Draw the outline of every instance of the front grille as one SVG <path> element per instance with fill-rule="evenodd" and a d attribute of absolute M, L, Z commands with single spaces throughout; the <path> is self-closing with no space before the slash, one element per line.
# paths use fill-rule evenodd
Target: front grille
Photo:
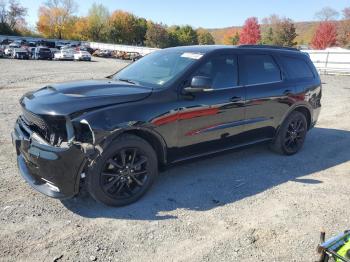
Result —
<path fill-rule="evenodd" d="M 35 114 L 24 109 L 23 110 L 23 119 L 26 124 L 30 127 L 34 128 L 35 130 L 36 131 L 45 138 L 46 138 L 49 133 L 49 129 L 45 121 L 39 116 Z"/>

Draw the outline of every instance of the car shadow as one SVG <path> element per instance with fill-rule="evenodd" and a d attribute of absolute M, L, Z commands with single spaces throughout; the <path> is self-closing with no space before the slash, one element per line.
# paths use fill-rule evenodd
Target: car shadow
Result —
<path fill-rule="evenodd" d="M 85 192 L 72 199 L 63 201 L 63 205 L 73 212 L 83 217 L 94 218 L 102 217 L 118 219 L 151 220 L 176 219 L 173 210 L 184 209 L 198 211 L 205 211 L 234 202 L 259 193 L 289 181 L 314 186 L 322 181 L 312 179 L 305 176 L 342 164 L 350 160 L 350 131 L 321 128 L 313 128 L 308 135 L 303 148 L 298 154 L 291 156 L 278 155 L 269 151 L 266 145 L 258 145 L 243 149 L 174 166 L 161 173 L 154 185 L 144 197 L 134 204 L 118 208 L 113 208 L 97 203 Z"/>

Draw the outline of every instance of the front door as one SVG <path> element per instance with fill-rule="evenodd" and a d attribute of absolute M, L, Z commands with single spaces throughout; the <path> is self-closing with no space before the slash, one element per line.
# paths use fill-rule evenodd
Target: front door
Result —
<path fill-rule="evenodd" d="M 212 88 L 208 91 L 180 96 L 180 108 L 178 112 L 178 146 L 179 158 L 184 158 L 221 149 L 238 143 L 237 136 L 243 132 L 244 128 L 245 111 L 244 107 L 245 97 L 245 91 L 243 87 L 239 85 L 238 72 L 238 63 L 236 55 L 217 55 L 207 59 L 201 64 L 192 76 L 204 76 L 212 79 Z"/>

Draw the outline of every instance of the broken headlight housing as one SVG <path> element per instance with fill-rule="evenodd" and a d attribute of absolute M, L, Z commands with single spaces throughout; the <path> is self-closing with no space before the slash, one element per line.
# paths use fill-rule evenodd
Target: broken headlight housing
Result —
<path fill-rule="evenodd" d="M 61 146 L 63 142 L 68 142 L 70 134 L 69 126 L 69 122 L 65 117 L 61 116 L 50 116 L 46 115 L 44 116 L 35 114 L 31 112 L 24 109 L 21 117 L 23 125 L 24 124 L 37 134 L 48 143 L 53 146 L 57 146 L 57 147 Z"/>

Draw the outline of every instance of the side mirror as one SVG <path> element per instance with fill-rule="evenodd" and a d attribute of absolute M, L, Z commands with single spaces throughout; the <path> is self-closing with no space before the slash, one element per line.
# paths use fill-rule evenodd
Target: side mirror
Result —
<path fill-rule="evenodd" d="M 190 87 L 185 87 L 184 90 L 185 92 L 190 93 L 196 93 L 210 91 L 212 90 L 212 79 L 207 77 L 201 76 L 194 76 L 191 81 L 191 83 Z"/>

